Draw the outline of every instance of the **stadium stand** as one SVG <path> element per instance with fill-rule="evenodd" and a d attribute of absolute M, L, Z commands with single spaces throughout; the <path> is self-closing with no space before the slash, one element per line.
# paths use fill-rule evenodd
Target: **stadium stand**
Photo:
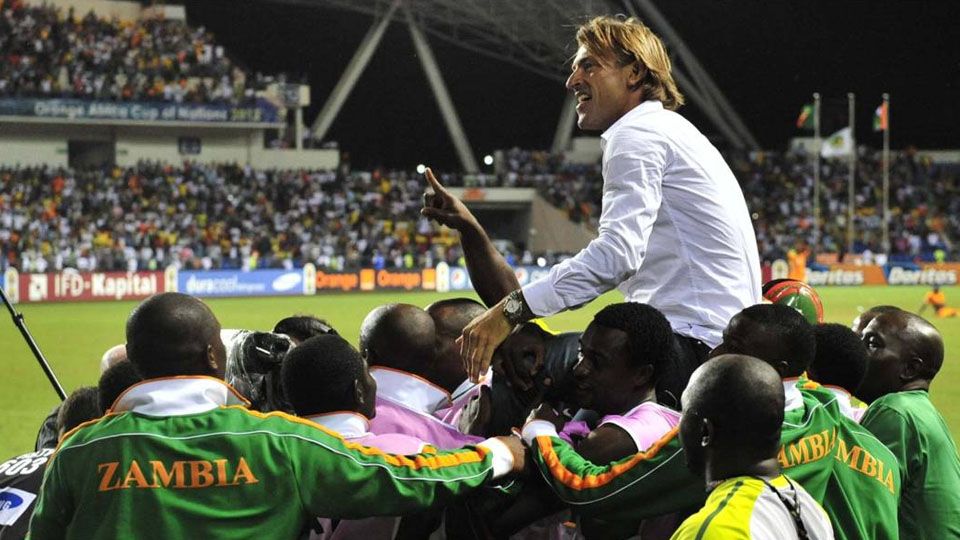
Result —
<path fill-rule="evenodd" d="M 432 267 L 443 260 L 454 265 L 463 257 L 455 235 L 418 215 L 424 185 L 419 175 L 405 171 L 344 172 L 253 169 L 231 165 L 169 165 L 142 163 L 135 167 L 80 170 L 35 167 L 0 169 L 0 251 L 6 264 L 24 271 L 44 272 L 71 267 L 83 270 L 146 270 L 176 264 L 186 269 L 298 267 L 307 262 L 327 270 Z M 960 230 L 960 185 L 956 168 L 934 164 L 906 153 L 891 164 L 892 261 L 932 261 L 940 249 L 947 258 L 958 256 L 957 235 Z M 740 181 L 753 216 L 762 260 L 780 259 L 797 240 L 812 242 L 812 167 L 803 155 L 765 153 L 727 157 Z M 533 187 L 576 222 L 597 223 L 601 182 L 599 165 L 565 164 L 558 156 L 514 149 L 505 152 L 504 170 L 496 175 L 443 175 L 445 185 Z M 866 259 L 880 252 L 880 178 L 878 156 L 867 154 L 859 161 L 855 251 Z M 819 252 L 843 255 L 846 212 L 846 167 L 829 161 L 823 163 L 824 195 L 824 230 Z M 508 259 L 529 264 L 534 256 L 546 255 L 550 264 L 564 254 L 535 254 L 510 252 Z"/>
<path fill-rule="evenodd" d="M 325 269 L 430 267 L 441 260 L 455 261 L 461 256 L 454 237 L 419 216 L 422 182 L 411 173 L 355 173 L 342 177 L 333 172 L 259 170 L 243 167 L 187 164 L 182 167 L 143 163 L 136 167 L 81 171 L 47 168 L 0 169 L 0 247 L 7 262 L 23 271 L 51 271 L 69 267 L 85 270 L 116 270 L 157 269 L 173 263 L 185 268 L 252 268 L 293 267 L 310 261 Z"/>
<path fill-rule="evenodd" d="M 96 15 L 92 11 L 83 16 L 71 8 L 65 11 L 53 5 L 29 6 L 17 0 L 0 4 L 0 97 L 18 97 L 81 98 L 107 100 L 209 103 L 214 102 L 238 103 L 253 100 L 256 91 L 264 89 L 269 79 L 260 74 L 249 74 L 234 64 L 210 33 L 202 27 L 193 28 L 179 20 L 160 20 L 122 21 Z"/>
<path fill-rule="evenodd" d="M 939 249 L 949 260 L 958 256 L 957 235 L 960 230 L 960 170 L 954 165 L 937 164 L 908 151 L 890 161 L 891 251 L 888 258 L 893 261 L 934 261 Z M 813 234 L 813 164 L 807 156 L 800 154 L 761 153 L 750 156 L 728 156 L 728 161 L 740 181 L 749 207 L 752 211 L 762 260 L 780 259 L 800 239 L 816 246 Z M 865 263 L 882 251 L 882 166 L 879 152 L 861 154 L 858 160 L 855 193 L 855 237 L 853 253 L 862 255 Z M 847 209 L 847 166 L 845 162 L 823 160 L 821 169 L 822 189 L 821 207 L 823 230 L 818 252 L 837 253 L 842 260 L 845 250 Z"/>
<path fill-rule="evenodd" d="M 960 224 L 960 169 L 955 165 L 937 164 L 908 150 L 891 162 L 891 261 L 934 261 L 939 249 L 947 259 L 955 259 L 960 248 L 956 243 Z M 767 261 L 782 259 L 799 239 L 817 246 L 813 232 L 813 163 L 810 156 L 794 153 L 759 152 L 750 154 L 729 154 L 725 156 L 741 185 L 754 219 L 761 259 Z M 538 188 L 550 202 L 566 211 L 572 220 L 596 224 L 600 210 L 601 171 L 599 165 L 568 164 L 558 157 L 544 152 L 530 152 L 515 149 L 505 152 L 505 172 L 497 177 L 495 185 Z M 868 259 L 881 252 L 882 198 L 880 153 L 864 153 L 857 162 L 857 174 L 854 252 Z M 844 255 L 847 208 L 847 167 L 844 161 L 823 160 L 821 166 L 823 231 L 817 252 Z"/>

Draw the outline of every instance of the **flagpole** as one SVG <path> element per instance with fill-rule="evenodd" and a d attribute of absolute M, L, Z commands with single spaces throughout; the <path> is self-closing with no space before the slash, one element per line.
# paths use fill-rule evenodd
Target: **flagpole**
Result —
<path fill-rule="evenodd" d="M 883 130 L 882 178 L 883 184 L 883 218 L 882 241 L 884 252 L 889 255 L 891 249 L 889 232 L 890 226 L 889 185 L 889 137 L 890 129 L 889 118 L 890 114 L 889 109 L 889 93 L 882 93 L 883 101 L 881 123 Z"/>
<path fill-rule="evenodd" d="M 855 96 L 852 92 L 848 94 L 848 109 L 850 133 L 852 144 L 851 152 L 849 158 L 848 197 L 847 238 L 847 254 L 849 255 L 853 252 L 854 244 L 854 226 L 855 204 L 855 193 L 854 191 L 857 147 L 856 143 L 854 119 L 855 111 Z"/>
<path fill-rule="evenodd" d="M 821 99 L 818 91 L 813 94 L 814 100 L 814 146 L 815 150 L 813 196 L 814 244 L 813 248 L 816 253 L 819 249 L 821 234 L 821 224 L 820 191 L 821 187 L 820 182 L 821 156 L 820 158 L 821 142 L 820 111 L 821 105 Z"/>

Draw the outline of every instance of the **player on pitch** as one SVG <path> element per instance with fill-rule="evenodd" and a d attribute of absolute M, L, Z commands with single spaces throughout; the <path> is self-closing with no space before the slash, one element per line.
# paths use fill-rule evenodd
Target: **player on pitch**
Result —
<path fill-rule="evenodd" d="M 603 189 L 599 236 L 578 254 L 552 268 L 546 277 L 514 291 L 469 324 L 463 332 L 463 356 L 469 377 L 475 381 L 487 370 L 495 349 L 521 322 L 581 306 L 617 286 L 629 302 L 647 303 L 664 313 L 677 336 L 678 360 L 661 381 L 657 396 L 663 404 L 679 407 L 679 396 L 693 370 L 705 359 L 709 350 L 720 342 L 722 330 L 733 315 L 760 300 L 760 267 L 755 237 L 743 194 L 733 174 L 715 147 L 685 118 L 674 112 L 684 101 L 672 77 L 670 60 L 660 38 L 638 20 L 600 16 L 579 27 L 576 38 L 579 45 L 566 86 L 577 98 L 578 127 L 590 131 L 601 131 Z M 437 195 L 423 214 L 441 221 L 456 208 L 451 197 L 431 175 L 427 176 Z"/>

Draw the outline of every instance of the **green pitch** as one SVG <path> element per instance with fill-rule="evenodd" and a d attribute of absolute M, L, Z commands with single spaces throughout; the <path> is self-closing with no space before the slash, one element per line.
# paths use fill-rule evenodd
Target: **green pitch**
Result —
<path fill-rule="evenodd" d="M 30 329 L 61 382 L 68 392 L 80 386 L 97 384 L 99 358 L 108 347 L 124 342 L 124 322 L 135 304 L 131 302 L 111 303 L 25 305 L 20 307 Z M 0 360 L 0 460 L 32 450 L 37 430 L 42 420 L 58 400 L 16 329 L 4 312 L 0 314 L 0 340 L 4 350 Z M 327 319 L 351 342 L 356 344 L 359 324 L 372 307 L 389 302 L 405 302 L 423 306 L 438 299 L 457 295 L 430 293 L 351 293 L 287 298 L 210 300 L 209 304 L 225 328 L 270 329 L 277 320 L 292 314 L 312 313 Z M 863 287 L 859 288 L 820 288 L 828 320 L 849 324 L 861 308 L 880 304 L 892 304 L 916 311 L 926 290 L 922 287 Z M 932 396 L 954 433 L 960 435 L 960 318 L 933 321 L 946 339 L 947 359 L 933 387 Z M 549 319 L 550 326 L 557 330 L 582 330 L 600 306 L 620 300 L 620 296 L 612 293 L 580 310 L 563 314 Z M 944 290 L 954 306 L 960 303 L 960 287 L 951 287 Z"/>

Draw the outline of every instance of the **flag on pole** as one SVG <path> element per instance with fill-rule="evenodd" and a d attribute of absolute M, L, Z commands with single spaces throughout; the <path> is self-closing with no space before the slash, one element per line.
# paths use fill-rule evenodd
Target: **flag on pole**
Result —
<path fill-rule="evenodd" d="M 888 102 L 884 102 L 876 108 L 873 120 L 873 127 L 874 131 L 884 131 L 888 130 Z"/>
<path fill-rule="evenodd" d="M 814 104 L 807 104 L 803 106 L 796 123 L 797 129 L 814 129 Z"/>
<path fill-rule="evenodd" d="M 834 133 L 824 140 L 820 152 L 822 157 L 827 158 L 849 156 L 853 153 L 854 145 L 851 127 L 846 127 Z"/>

